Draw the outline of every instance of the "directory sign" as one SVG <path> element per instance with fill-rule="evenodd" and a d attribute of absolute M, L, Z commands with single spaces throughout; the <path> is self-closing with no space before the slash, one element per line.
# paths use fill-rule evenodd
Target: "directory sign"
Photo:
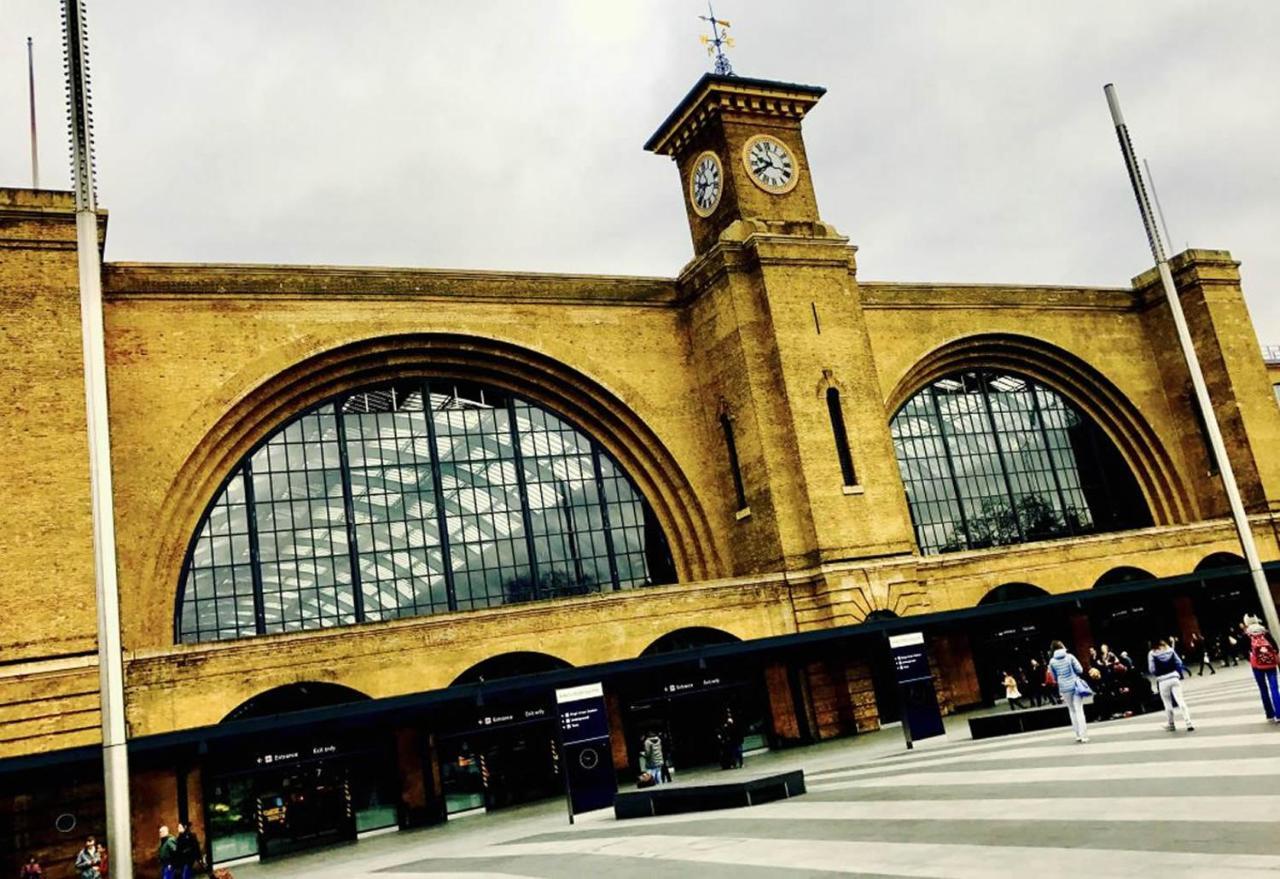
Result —
<path fill-rule="evenodd" d="M 922 633 L 916 632 L 890 636 L 889 643 L 902 706 L 902 716 L 909 747 L 912 741 L 946 734 L 944 728 L 933 682 L 926 644 Z"/>
<path fill-rule="evenodd" d="M 558 726 L 570 822 L 577 813 L 612 807 L 617 790 L 609 733 L 608 715 L 602 685 L 595 683 L 556 690 Z"/>

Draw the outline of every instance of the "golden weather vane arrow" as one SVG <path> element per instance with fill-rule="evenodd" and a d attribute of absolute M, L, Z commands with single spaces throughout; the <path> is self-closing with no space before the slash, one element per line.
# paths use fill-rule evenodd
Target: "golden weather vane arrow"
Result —
<path fill-rule="evenodd" d="M 725 46 L 732 48 L 735 44 L 733 38 L 728 36 L 728 29 L 732 26 L 728 20 L 716 18 L 714 11 L 709 1 L 708 6 L 709 16 L 699 16 L 700 19 L 709 23 L 711 27 L 711 35 L 701 35 L 700 40 L 707 48 L 707 53 L 715 59 L 714 72 L 719 75 L 734 76 L 731 63 L 724 51 Z"/>

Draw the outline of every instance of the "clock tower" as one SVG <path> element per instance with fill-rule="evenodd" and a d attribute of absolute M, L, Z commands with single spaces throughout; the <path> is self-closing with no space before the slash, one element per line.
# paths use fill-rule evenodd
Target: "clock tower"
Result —
<path fill-rule="evenodd" d="M 678 169 L 695 255 L 677 279 L 686 311 L 691 354 L 703 385 L 706 430 L 723 439 L 724 502 L 719 513 L 727 527 L 739 575 L 783 569 L 839 581 L 840 562 L 912 553 L 914 540 L 856 279 L 855 248 L 819 215 L 811 169 L 802 135 L 802 122 L 825 92 L 824 88 L 721 74 L 704 74 L 644 146 L 648 150 L 671 158 Z"/>
<path fill-rule="evenodd" d="M 708 73 L 702 77 L 647 142 L 644 149 L 673 158 L 680 172 L 695 252 L 704 253 L 726 228 L 739 219 L 756 219 L 779 223 L 812 223 L 818 221 L 817 205 L 801 132 L 801 121 L 825 92 L 824 88 Z"/>

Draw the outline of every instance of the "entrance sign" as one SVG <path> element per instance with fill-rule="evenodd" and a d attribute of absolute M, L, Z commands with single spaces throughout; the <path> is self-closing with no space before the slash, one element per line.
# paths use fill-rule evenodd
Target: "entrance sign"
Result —
<path fill-rule="evenodd" d="M 939 709 L 923 633 L 916 632 L 890 636 L 889 641 L 902 707 L 902 721 L 908 748 L 912 747 L 912 741 L 946 734 Z"/>
<path fill-rule="evenodd" d="M 556 690 L 558 724 L 564 780 L 571 824 L 576 813 L 612 807 L 617 790 L 609 734 L 609 723 L 602 684 L 595 683 Z"/>

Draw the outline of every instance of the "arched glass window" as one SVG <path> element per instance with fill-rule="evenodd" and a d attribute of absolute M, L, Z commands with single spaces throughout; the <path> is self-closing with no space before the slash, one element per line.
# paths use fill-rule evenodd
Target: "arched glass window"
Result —
<path fill-rule="evenodd" d="M 415 379 L 348 394 L 296 417 L 261 443 L 230 476 L 197 530 L 183 567 L 176 635 L 183 642 L 224 639 L 470 609 L 674 581 L 666 540 L 638 490 L 599 444 L 551 412 L 502 390 L 471 383 Z"/>
<path fill-rule="evenodd" d="M 942 377 L 912 397 L 891 420 L 891 431 L 919 547 L 925 554 L 1148 526 L 1152 518 L 1135 479 L 1107 434 L 1060 395 L 1026 377 L 978 369 Z"/>
<path fill-rule="evenodd" d="M 856 484 L 856 478 L 841 406 L 839 391 L 835 387 L 827 388 L 826 397 L 837 454 L 842 474 L 842 478 L 844 486 L 852 486 Z"/>

